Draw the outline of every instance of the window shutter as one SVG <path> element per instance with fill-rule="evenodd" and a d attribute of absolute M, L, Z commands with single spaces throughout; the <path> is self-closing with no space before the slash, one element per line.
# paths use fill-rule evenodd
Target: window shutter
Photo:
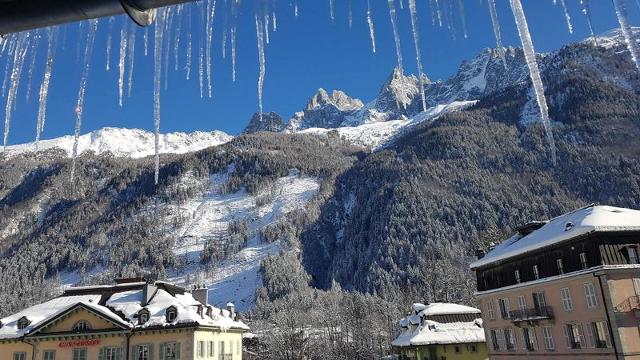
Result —
<path fill-rule="evenodd" d="M 566 342 L 567 348 L 570 349 L 571 349 L 571 341 L 568 328 L 566 324 L 565 326 L 562 327 L 563 329 L 564 334 Z"/>
<path fill-rule="evenodd" d="M 150 360 L 154 359 L 153 350 L 153 344 L 149 344 L 148 346 L 149 350 L 149 360 Z"/>
<path fill-rule="evenodd" d="M 610 334 L 609 322 L 604 321 L 605 329 L 604 330 L 605 335 L 605 339 L 607 344 L 607 347 L 611 347 L 612 345 Z"/>
<path fill-rule="evenodd" d="M 588 347 L 593 348 L 595 347 L 594 325 L 594 323 L 587 323 L 586 325 L 587 345 Z"/>
<path fill-rule="evenodd" d="M 166 344 L 167 343 L 161 343 L 159 348 L 160 354 L 160 360 L 165 360 Z"/>
<path fill-rule="evenodd" d="M 99 360 L 105 360 L 106 356 L 106 350 L 103 346 L 103 348 L 100 348 L 99 353 Z"/>
<path fill-rule="evenodd" d="M 176 359 L 180 360 L 181 356 L 181 346 L 180 342 L 177 342 L 176 345 Z"/>

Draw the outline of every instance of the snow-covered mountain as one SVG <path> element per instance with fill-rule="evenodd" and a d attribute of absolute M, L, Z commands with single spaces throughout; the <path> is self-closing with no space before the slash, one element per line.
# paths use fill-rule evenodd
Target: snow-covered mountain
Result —
<path fill-rule="evenodd" d="M 261 117 L 259 113 L 255 112 L 249 123 L 243 131 L 242 134 L 248 134 L 255 133 L 261 131 L 280 132 L 285 128 L 285 124 L 281 116 L 274 112 L 264 112 Z"/>
<path fill-rule="evenodd" d="M 78 155 L 89 150 L 99 154 L 111 153 L 115 157 L 143 158 L 154 154 L 154 133 L 139 129 L 112 128 L 108 127 L 79 136 Z M 213 131 L 209 132 L 197 131 L 192 133 L 174 132 L 160 135 L 160 153 L 187 153 L 222 144 L 230 141 L 233 137 L 221 131 Z M 63 137 L 40 141 L 37 150 L 35 143 L 30 143 L 11 146 L 6 147 L 6 155 L 13 156 L 24 153 L 57 148 L 62 150 L 70 157 L 72 153 L 74 136 L 63 136 Z"/>
<path fill-rule="evenodd" d="M 342 91 L 335 90 L 329 95 L 324 89 L 320 88 L 311 98 L 303 110 L 295 113 L 289 121 L 285 131 L 290 132 L 295 132 L 314 127 L 325 128 L 335 128 L 341 126 L 345 121 L 349 117 L 356 113 L 359 109 L 363 107 L 363 103 L 358 99 L 352 98 Z"/>

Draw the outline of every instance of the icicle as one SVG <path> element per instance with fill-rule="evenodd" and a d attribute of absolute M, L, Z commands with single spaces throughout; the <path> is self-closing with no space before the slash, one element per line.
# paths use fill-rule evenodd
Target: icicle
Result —
<path fill-rule="evenodd" d="M 416 58 L 418 71 L 419 82 L 422 105 L 422 111 L 426 111 L 427 108 L 424 87 L 424 83 L 423 68 L 421 60 L 421 54 L 419 42 L 419 33 L 417 19 L 417 11 L 416 7 L 415 0 L 408 0 L 413 37 L 416 54 Z"/>
<path fill-rule="evenodd" d="M 443 26 L 442 17 L 439 0 L 435 0 L 435 5 L 437 17 L 438 23 L 441 28 Z"/>
<path fill-rule="evenodd" d="M 89 26 L 87 38 L 87 42 L 84 55 L 84 63 L 81 78 L 76 109 L 76 117 L 73 148 L 72 153 L 72 165 L 70 177 L 72 183 L 75 175 L 76 161 L 78 153 L 78 145 L 82 122 L 83 111 L 84 105 L 84 101 L 89 73 L 95 36 L 98 25 L 98 19 L 94 19 L 89 21 Z"/>
<path fill-rule="evenodd" d="M 294 0 L 294 17 L 297 18 L 299 14 L 299 12 L 297 0 Z"/>
<path fill-rule="evenodd" d="M 456 31 L 454 22 L 453 11 L 453 3 L 452 1 L 448 1 L 445 6 L 447 6 L 446 18 L 445 21 L 447 25 L 447 29 L 448 29 L 451 35 L 452 40 L 456 41 Z"/>
<path fill-rule="evenodd" d="M 209 0 L 208 3 L 206 37 L 207 35 L 206 52 L 206 65 L 207 81 L 208 95 L 211 99 L 213 95 L 212 92 L 212 56 L 211 52 L 213 33 L 213 21 L 215 13 L 216 4 L 216 0 Z"/>
<path fill-rule="evenodd" d="M 589 0 L 580 0 L 580 4 L 582 8 L 582 12 L 585 16 L 587 20 L 588 26 L 595 45 L 598 46 L 597 38 L 595 35 L 590 12 Z"/>
<path fill-rule="evenodd" d="M 221 44 L 222 42 L 222 48 L 221 55 L 223 59 L 226 59 L 227 38 L 227 28 L 225 27 L 223 31 Z"/>
<path fill-rule="evenodd" d="M 177 5 L 177 23 L 174 44 L 174 71 L 178 71 L 179 65 L 179 51 L 181 35 L 182 23 L 182 15 L 183 5 Z"/>
<path fill-rule="evenodd" d="M 200 97 L 204 99 L 204 49 L 206 42 L 203 36 L 200 36 L 199 43 L 199 81 Z M 204 8 L 200 2 L 201 10 L 201 21 L 204 26 L 205 23 L 205 12 Z M 206 35 L 206 25 L 205 27 L 205 37 Z"/>
<path fill-rule="evenodd" d="M 37 150 L 40 139 L 41 135 L 44 129 L 46 118 L 46 112 L 50 82 L 51 78 L 53 63 L 55 58 L 54 54 L 58 33 L 58 27 L 50 27 L 48 30 L 48 34 L 47 57 L 44 75 L 39 94 L 39 104 L 37 122 L 35 145 Z"/>
<path fill-rule="evenodd" d="M 262 121 L 263 107 L 263 87 L 266 70 L 266 65 L 264 48 L 263 25 L 260 20 L 258 15 L 256 13 L 255 19 L 256 25 L 257 44 L 258 48 L 259 62 L 258 94 L 259 110 L 260 121 Z"/>
<path fill-rule="evenodd" d="M 118 103 L 121 108 L 123 106 L 124 88 L 125 67 L 127 48 L 127 43 L 128 39 L 127 34 L 127 26 L 128 22 L 123 22 L 123 24 L 120 33 L 120 43 L 119 60 L 118 67 L 119 71 L 118 86 Z"/>
<path fill-rule="evenodd" d="M 277 30 L 277 20 L 275 6 L 275 0 L 274 1 L 274 9 L 272 13 L 272 20 L 273 28 L 273 32 L 276 32 Z"/>
<path fill-rule="evenodd" d="M 567 24 L 568 30 L 570 34 L 573 34 L 573 27 L 571 17 L 569 13 L 568 7 L 566 1 L 567 0 L 560 0 L 563 10 Z"/>
<path fill-rule="evenodd" d="M 110 69 L 111 52 L 112 48 L 112 37 L 113 28 L 114 18 L 113 16 L 109 18 L 108 23 L 107 43 L 106 46 L 106 71 L 109 71 Z"/>
<path fill-rule="evenodd" d="M 376 54 L 376 44 L 375 33 L 374 24 L 372 19 L 372 15 L 370 3 L 370 0 L 367 0 L 367 21 L 369 29 L 369 33 L 372 47 L 372 52 Z"/>
<path fill-rule="evenodd" d="M 536 96 L 536 98 L 540 111 L 542 121 L 551 150 L 552 163 L 555 167 L 556 161 L 556 149 L 549 117 L 547 104 L 542 81 L 534 49 L 524 11 L 520 0 L 510 0 L 512 10 L 516 23 L 523 48 L 527 65 L 529 69 L 530 75 Z"/>
<path fill-rule="evenodd" d="M 401 48 L 400 37 L 398 32 L 396 15 L 396 11 L 394 1 L 396 0 L 388 0 L 389 12 L 391 22 L 393 30 L 395 44 L 398 66 L 402 74 L 403 72 L 403 62 Z"/>
<path fill-rule="evenodd" d="M 143 40 L 144 44 L 144 56 L 147 57 L 148 55 L 148 42 L 149 28 L 147 25 L 144 30 Z"/>
<path fill-rule="evenodd" d="M 504 49 L 502 45 L 500 26 L 497 15 L 495 3 L 495 0 L 488 0 L 488 5 L 490 12 L 491 19 L 493 27 L 494 34 L 496 41 L 496 45 L 498 53 L 502 61 L 506 70 L 507 66 Z"/>
<path fill-rule="evenodd" d="M 434 0 L 429 0 L 429 6 L 431 11 L 432 25 L 433 26 L 437 25 L 436 24 L 436 17 L 437 19 L 435 7 Z"/>
<path fill-rule="evenodd" d="M 348 24 L 350 29 L 352 28 L 353 22 L 353 18 L 352 1 L 350 0 L 348 0 Z"/>
<path fill-rule="evenodd" d="M 18 39 L 16 45 L 13 58 L 13 67 L 11 73 L 9 92 L 7 96 L 5 114 L 4 140 L 3 142 L 4 150 L 6 150 L 10 131 L 11 117 L 15 104 L 22 72 L 24 62 L 28 48 L 30 36 L 30 33 L 26 32 L 18 35 Z"/>
<path fill-rule="evenodd" d="M 237 11 L 238 11 L 237 7 L 238 3 L 234 0 L 232 7 L 232 24 L 231 31 L 231 40 L 232 74 L 232 81 L 235 82 L 236 80 L 236 53 L 237 31 Z M 296 17 L 297 15 L 297 9 L 296 11 Z"/>
<path fill-rule="evenodd" d="M 174 8 L 168 8 L 166 15 L 166 23 L 164 29 L 165 33 L 163 37 L 166 41 L 165 45 L 163 49 L 164 53 L 163 67 L 164 71 L 164 89 L 167 90 L 169 85 L 169 68 L 170 64 L 171 44 L 172 37 L 171 36 L 171 31 L 173 27 L 173 22 L 175 18 Z"/>
<path fill-rule="evenodd" d="M 631 28 L 629 26 L 627 14 L 626 5 L 624 0 L 613 0 L 618 20 L 629 51 L 636 67 L 640 72 L 640 49 L 638 49 L 638 45 Z"/>
<path fill-rule="evenodd" d="M 468 38 L 467 26 L 466 23 L 465 10 L 463 2 L 463 0 L 458 0 L 458 8 L 462 26 L 463 30 L 463 35 L 465 39 Z"/>
<path fill-rule="evenodd" d="M 400 9 L 404 9 L 404 7 L 403 0 L 399 0 L 399 3 Z"/>
<path fill-rule="evenodd" d="M 30 53 L 31 55 L 31 61 L 29 65 L 28 72 L 27 86 L 25 99 L 28 104 L 31 96 L 32 83 L 34 71 L 36 63 L 37 55 L 37 51 L 39 46 L 40 38 L 40 31 L 36 30 L 34 37 L 31 43 Z"/>
<path fill-rule="evenodd" d="M 163 44 L 164 23 L 165 21 L 166 9 L 161 9 L 157 11 L 157 16 L 155 28 L 154 65 L 154 86 L 153 91 L 154 113 L 154 134 L 155 164 L 154 181 L 157 186 L 159 179 L 159 138 L 160 134 L 161 106 L 160 101 L 161 83 Z"/>
<path fill-rule="evenodd" d="M 128 46 L 128 58 L 129 62 L 128 67 L 129 65 L 128 74 L 128 97 L 131 97 L 132 93 L 133 81 L 134 66 L 135 56 L 136 34 L 136 27 L 132 26 L 129 33 Z"/>
<path fill-rule="evenodd" d="M 185 66 L 186 74 L 186 80 L 190 80 L 191 71 L 192 63 L 192 13 L 192 8 L 193 7 L 189 6 L 189 11 L 187 19 L 187 37 L 186 58 L 186 62 Z"/>
<path fill-rule="evenodd" d="M 334 12 L 334 2 L 333 0 L 329 0 L 329 7 L 331 23 L 333 24 L 335 19 Z"/>
<path fill-rule="evenodd" d="M 266 43 L 267 45 L 270 44 L 270 32 L 269 28 L 270 26 L 269 22 L 270 22 L 268 14 L 267 14 L 265 10 L 264 20 L 263 23 L 264 24 L 263 31 L 265 38 Z"/>

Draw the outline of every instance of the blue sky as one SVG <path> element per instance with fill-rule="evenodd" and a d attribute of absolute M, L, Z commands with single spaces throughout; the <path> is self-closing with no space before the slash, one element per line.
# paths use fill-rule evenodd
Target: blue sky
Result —
<path fill-rule="evenodd" d="M 264 94 L 264 111 L 276 111 L 286 119 L 302 108 L 318 88 L 339 89 L 366 102 L 374 97 L 396 63 L 396 58 L 387 2 L 383 0 L 371 0 L 377 41 L 377 53 L 372 55 L 365 15 L 366 0 L 352 0 L 353 28 L 349 28 L 347 18 L 348 0 L 335 0 L 335 23 L 330 22 L 328 0 L 298 0 L 300 17 L 294 18 L 290 0 L 278 0 L 277 5 L 278 28 L 266 49 L 267 67 Z M 174 72 L 171 64 L 168 89 L 162 93 L 162 132 L 205 130 L 219 129 L 234 134 L 242 130 L 257 107 L 257 85 L 258 69 L 253 1 L 243 1 L 239 17 L 237 82 L 231 82 L 231 58 L 221 59 L 221 41 L 224 18 L 222 7 L 216 13 L 213 46 L 213 99 L 200 99 L 197 72 L 198 34 L 194 35 L 194 67 L 190 81 L 185 80 L 184 71 Z M 107 126 L 152 129 L 152 78 L 153 60 L 151 54 L 145 58 L 143 52 L 142 29 L 138 29 L 133 91 L 122 108 L 117 104 L 118 80 L 117 61 L 119 31 L 125 18 L 119 18 L 115 23 L 113 34 L 114 40 L 110 72 L 105 71 L 106 55 L 107 21 L 100 21 L 86 97 L 83 133 Z M 456 41 L 446 27 L 432 26 L 429 1 L 417 0 L 422 54 L 425 72 L 432 80 L 445 79 L 454 73 L 462 60 L 472 58 L 484 48 L 493 46 L 495 42 L 486 1 L 464 0 L 469 38 L 463 39 L 456 6 L 453 12 L 456 31 Z M 66 25 L 65 47 L 60 46 L 54 67 L 44 139 L 73 133 L 75 104 L 80 80 L 80 65 L 77 59 L 79 24 Z M 560 4 L 554 6 L 552 0 L 522 0 L 537 51 L 544 52 L 556 49 L 567 43 L 578 41 L 588 36 L 588 28 L 578 0 L 567 0 L 574 25 L 574 33 L 569 35 Z M 31 142 L 35 135 L 37 104 L 33 95 L 30 103 L 25 102 L 26 80 L 20 86 L 17 108 L 12 121 L 10 143 Z M 416 72 L 415 56 L 407 7 L 402 11 L 396 2 L 406 72 Z M 595 32 L 603 32 L 618 26 L 610 0 L 591 0 Z M 519 39 L 507 0 L 497 0 L 504 44 L 519 46 Z M 33 93 L 39 88 L 43 72 L 45 47 L 43 42 L 39 50 L 40 59 L 36 64 L 33 80 Z M 633 1 L 627 0 L 632 25 L 638 24 L 639 12 Z M 186 42 L 183 36 L 180 57 L 180 68 L 185 64 L 184 50 Z M 444 15 L 446 4 L 455 0 L 441 0 Z M 0 69 L 4 69 L 5 58 L 1 60 Z"/>

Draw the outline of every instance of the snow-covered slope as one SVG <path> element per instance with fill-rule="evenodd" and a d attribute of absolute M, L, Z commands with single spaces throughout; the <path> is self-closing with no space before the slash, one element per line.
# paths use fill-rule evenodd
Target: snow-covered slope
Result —
<path fill-rule="evenodd" d="M 218 189 L 227 182 L 228 174 L 236 170 L 231 165 L 226 173 L 216 174 L 210 178 L 208 192 L 202 197 L 193 199 L 173 209 L 173 213 L 177 216 L 186 214 L 190 218 L 175 233 L 176 240 L 174 252 L 178 257 L 184 260 L 184 268 L 176 273 L 170 274 L 170 280 L 179 283 L 199 277 L 198 283 L 205 283 L 210 290 L 209 297 L 211 304 L 222 306 L 231 300 L 242 311 L 251 308 L 255 300 L 255 291 L 261 284 L 259 272 L 261 261 L 267 256 L 278 252 L 280 248 L 278 243 L 261 243 L 261 233 L 268 227 L 281 221 L 285 215 L 295 210 L 302 209 L 320 188 L 320 179 L 312 177 L 300 176 L 296 170 L 291 170 L 289 176 L 278 179 L 269 189 L 253 196 L 242 190 L 229 194 L 221 194 Z M 227 259 L 215 264 L 209 271 L 204 272 L 200 265 L 200 255 L 208 241 L 223 242 L 227 240 L 229 224 L 241 222 L 246 224 L 247 242 L 241 250 Z M 182 181 L 199 181 L 194 178 L 188 177 Z"/>
<path fill-rule="evenodd" d="M 108 127 L 82 135 L 79 139 L 78 154 L 89 151 L 101 154 L 109 152 L 118 157 L 142 158 L 154 154 L 154 134 L 148 131 L 136 129 L 112 128 Z M 160 153 L 187 153 L 222 144 L 232 140 L 232 136 L 220 131 L 205 132 L 199 131 L 189 133 L 178 132 L 160 135 Z M 73 136 L 66 136 L 58 138 L 40 141 L 38 149 L 43 150 L 58 148 L 63 150 L 67 155 L 71 156 L 74 140 Z M 10 157 L 27 152 L 36 151 L 35 143 L 29 143 L 20 145 L 8 146 L 6 152 Z"/>
<path fill-rule="evenodd" d="M 419 124 L 425 121 L 432 121 L 444 114 L 451 112 L 463 110 L 475 104 L 478 101 L 472 100 L 466 101 L 457 101 L 447 104 L 434 106 L 408 119 L 393 120 L 378 122 L 372 122 L 357 126 L 346 126 L 333 129 L 315 128 L 306 129 L 300 132 L 305 133 L 328 136 L 332 133 L 336 133 L 342 138 L 351 142 L 351 143 L 376 150 L 381 148 L 388 144 L 399 135 Z"/>

